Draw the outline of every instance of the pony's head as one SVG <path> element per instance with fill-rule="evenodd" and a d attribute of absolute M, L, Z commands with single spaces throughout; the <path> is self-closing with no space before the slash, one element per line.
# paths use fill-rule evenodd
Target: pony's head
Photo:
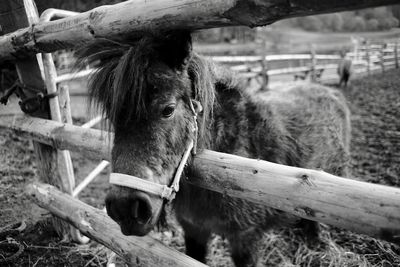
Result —
<path fill-rule="evenodd" d="M 161 185 L 170 186 L 184 153 L 191 140 L 202 139 L 205 125 L 202 121 L 211 114 L 213 91 L 211 77 L 206 76 L 208 66 L 192 52 L 190 33 L 179 32 L 162 35 L 158 34 L 149 35 L 128 44 L 122 44 L 109 41 L 97 41 L 80 51 L 80 59 L 97 64 L 98 69 L 92 76 L 89 83 L 89 92 L 91 97 L 98 105 L 111 123 L 114 133 L 114 140 L 111 159 L 112 172 L 133 176 Z M 118 185 L 112 185 L 106 199 L 106 204 L 108 215 L 119 224 L 123 233 L 127 235 L 145 235 L 155 226 L 162 212 L 165 200 L 158 195 Z M 204 108 L 198 119 L 200 128 L 198 138 L 194 129 L 194 112 L 200 112 L 200 103 Z"/>

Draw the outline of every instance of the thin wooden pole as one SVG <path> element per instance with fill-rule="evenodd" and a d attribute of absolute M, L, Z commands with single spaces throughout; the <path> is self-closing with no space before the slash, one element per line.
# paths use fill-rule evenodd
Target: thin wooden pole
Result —
<path fill-rule="evenodd" d="M 394 51 L 395 61 L 395 66 L 397 70 L 399 67 L 399 62 L 398 51 L 399 47 L 398 44 L 398 40 L 395 41 Z"/>
<path fill-rule="evenodd" d="M 355 60 L 358 61 L 360 60 L 360 41 L 359 39 L 355 39 L 355 49 L 354 47 L 355 53 Z"/>
<path fill-rule="evenodd" d="M 262 90 L 267 90 L 268 88 L 269 79 L 268 70 L 268 66 L 264 56 L 264 59 L 260 61 L 261 69 L 261 81 L 262 85 L 261 86 Z"/>
<path fill-rule="evenodd" d="M 61 184 L 60 184 L 62 191 L 72 195 L 75 187 L 75 179 L 72 161 L 69 150 L 62 150 L 57 152 L 58 154 L 58 170 L 60 177 Z M 53 59 L 51 53 L 42 53 L 43 62 L 43 66 L 45 77 L 45 82 L 47 89 L 47 94 L 53 94 L 57 93 L 57 84 L 56 80 L 57 74 Z M 63 109 L 64 113 L 62 116 L 60 107 L 59 102 L 58 95 L 49 99 L 50 111 L 51 115 L 51 119 L 58 122 L 62 122 L 62 117 L 63 117 L 68 121 L 72 122 L 71 114 L 70 113 L 70 109 Z M 79 230 L 72 228 L 70 230 L 71 236 L 74 241 L 81 243 L 87 243 L 89 239 L 80 235 Z M 64 89 L 62 99 L 65 105 L 68 102 L 69 97 L 65 95 L 66 91 Z"/>
<path fill-rule="evenodd" d="M 69 89 L 67 85 L 63 85 L 59 87 L 59 101 L 60 107 L 61 119 L 63 123 L 73 124 L 72 116 L 71 111 L 70 100 Z M 64 179 L 68 179 L 71 189 L 67 192 L 75 197 L 75 192 L 76 184 L 75 177 L 72 160 L 70 154 L 71 153 L 67 150 L 62 151 L 66 166 L 65 167 L 67 176 L 64 177 Z M 71 228 L 71 236 L 74 241 L 83 244 L 89 242 L 89 238 L 82 236 L 78 230 L 72 227 Z M 56 79 L 52 81 L 56 84 Z"/>
<path fill-rule="evenodd" d="M 92 182 L 101 172 L 102 171 L 109 165 L 109 162 L 104 160 L 102 160 L 99 165 L 88 174 L 85 178 L 74 190 L 72 195 L 73 197 L 77 197 L 80 192 L 85 188 L 86 188 L 88 184 Z"/>
<path fill-rule="evenodd" d="M 316 54 L 315 45 L 313 44 L 312 43 L 310 48 L 311 54 L 311 64 L 310 77 L 312 82 L 316 82 L 317 81 L 316 72 L 316 67 L 317 63 Z"/>
<path fill-rule="evenodd" d="M 371 74 L 371 66 L 370 49 L 370 42 L 367 40 L 365 44 L 366 57 L 367 63 L 367 71 L 369 77 Z"/>
<path fill-rule="evenodd" d="M 106 168 L 110 163 L 106 160 L 102 160 L 95 169 L 92 170 L 74 190 L 72 195 L 75 197 L 90 183 L 96 178 L 98 174 Z M 87 129 L 91 128 L 102 121 L 104 119 L 100 115 L 80 126 L 81 128 L 85 128 Z"/>
<path fill-rule="evenodd" d="M 98 124 L 99 123 L 103 120 L 103 117 L 100 115 L 97 116 L 89 121 L 81 125 L 81 127 L 86 128 L 91 128 Z"/>
<path fill-rule="evenodd" d="M 267 90 L 268 89 L 269 79 L 268 70 L 267 51 L 267 47 L 266 38 L 267 37 L 263 36 L 262 49 L 262 59 L 260 62 L 261 67 L 262 71 L 263 84 L 262 85 L 263 90 Z"/>
<path fill-rule="evenodd" d="M 384 54 L 385 44 L 383 44 L 381 45 L 380 54 L 380 61 L 382 72 L 383 74 L 385 71 L 385 67 Z"/>

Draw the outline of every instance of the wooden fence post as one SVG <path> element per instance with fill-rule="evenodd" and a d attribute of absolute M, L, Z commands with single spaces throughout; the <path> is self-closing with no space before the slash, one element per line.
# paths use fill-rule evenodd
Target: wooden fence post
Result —
<path fill-rule="evenodd" d="M 367 65 L 367 71 L 369 77 L 371 74 L 371 67 L 370 50 L 370 42 L 367 40 L 366 39 L 365 46 L 366 57 Z"/>
<path fill-rule="evenodd" d="M 314 44 L 311 44 L 311 64 L 310 75 L 312 83 L 317 81 L 316 72 L 316 63 L 317 65 L 315 46 Z"/>
<path fill-rule="evenodd" d="M 359 58 L 359 42 L 357 38 L 351 37 L 352 42 L 354 46 L 353 55 L 353 60 L 357 61 Z"/>
<path fill-rule="evenodd" d="M 384 56 L 384 51 L 386 44 L 382 44 L 381 46 L 380 53 L 380 62 L 382 70 L 382 73 L 386 72 L 385 71 Z"/>
<path fill-rule="evenodd" d="M 399 49 L 398 44 L 398 40 L 396 40 L 394 48 L 395 64 L 396 69 L 400 68 L 399 67 L 399 63 L 398 52 L 398 47 Z"/>
<path fill-rule="evenodd" d="M 264 57 L 260 62 L 261 68 L 262 84 L 262 88 L 263 90 L 267 90 L 269 81 L 268 70 L 267 60 L 265 58 L 265 54 Z"/>
<path fill-rule="evenodd" d="M 71 112 L 70 100 L 69 89 L 67 85 L 61 85 L 63 86 L 59 86 L 58 91 L 59 89 L 59 102 L 61 114 L 61 121 L 64 123 L 73 124 Z"/>
<path fill-rule="evenodd" d="M 267 90 L 268 88 L 269 79 L 268 72 L 268 62 L 266 56 L 267 56 L 266 47 L 266 41 L 264 36 L 262 44 L 263 46 L 262 51 L 262 58 L 260 62 L 261 68 L 262 83 L 262 88 L 263 90 Z"/>
<path fill-rule="evenodd" d="M 75 177 L 70 152 L 67 150 L 57 151 L 57 167 L 60 178 L 60 182 L 59 186 L 61 187 L 62 191 L 72 195 L 75 187 Z M 61 93 L 61 98 L 66 108 L 61 109 L 58 96 L 49 99 L 51 119 L 60 122 L 64 119 L 72 125 L 72 119 L 69 106 L 69 95 L 65 95 L 69 92 L 64 89 Z M 44 73 L 45 77 L 45 82 L 48 94 L 58 93 L 56 80 L 57 74 L 53 59 L 51 53 L 43 53 L 42 56 Z M 73 240 L 79 243 L 87 243 L 89 239 L 80 235 L 79 231 L 70 226 L 70 233 Z"/>

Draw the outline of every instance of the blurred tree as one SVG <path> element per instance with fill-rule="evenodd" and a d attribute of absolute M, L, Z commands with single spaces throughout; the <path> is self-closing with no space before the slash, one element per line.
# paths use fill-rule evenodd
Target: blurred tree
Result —
<path fill-rule="evenodd" d="M 341 15 L 337 13 L 333 13 L 335 14 L 332 14 L 332 18 L 329 26 L 332 31 L 337 32 L 342 30 L 344 22 L 343 23 L 343 19 Z"/>
<path fill-rule="evenodd" d="M 363 17 L 359 16 L 355 16 L 353 19 L 353 23 L 352 27 L 354 28 L 350 28 L 350 31 L 365 31 L 366 29 L 366 23 Z"/>
<path fill-rule="evenodd" d="M 298 20 L 300 27 L 301 27 L 306 30 L 311 31 L 322 31 L 324 27 L 324 23 L 322 21 L 319 17 L 320 16 L 307 16 L 309 17 L 305 17 Z"/>
<path fill-rule="evenodd" d="M 361 10 L 329 14 L 305 17 L 290 19 L 277 23 L 277 26 L 287 27 L 301 28 L 308 31 L 322 31 L 327 32 L 334 31 L 332 32 L 343 31 L 366 31 L 387 30 L 399 26 L 400 12 L 400 5 L 396 5 L 398 6 L 372 8 Z"/>
<path fill-rule="evenodd" d="M 398 23 L 399 23 L 397 19 L 393 17 L 387 17 L 389 18 L 384 18 L 380 20 L 380 24 L 379 25 L 381 30 L 385 30 L 390 29 L 398 25 Z"/>
<path fill-rule="evenodd" d="M 396 19 L 400 21 L 400 5 L 395 5 L 391 7 L 393 15 Z"/>
<path fill-rule="evenodd" d="M 376 19 L 372 18 L 372 19 L 367 20 L 366 27 L 368 30 L 373 31 L 377 31 L 379 28 L 379 21 Z"/>

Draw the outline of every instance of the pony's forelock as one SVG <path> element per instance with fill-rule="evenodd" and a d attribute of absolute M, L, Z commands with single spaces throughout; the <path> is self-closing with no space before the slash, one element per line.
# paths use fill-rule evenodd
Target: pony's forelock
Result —
<path fill-rule="evenodd" d="M 90 105 L 100 109 L 103 115 L 109 119 L 113 125 L 125 123 L 133 117 L 139 119 L 146 115 L 147 108 L 145 103 L 146 78 L 145 74 L 154 53 L 151 38 L 144 37 L 131 45 L 121 44 L 113 41 L 105 40 L 96 41 L 78 52 L 78 64 L 82 65 L 86 63 L 98 66 L 90 77 L 88 85 L 89 89 L 89 99 Z"/>

